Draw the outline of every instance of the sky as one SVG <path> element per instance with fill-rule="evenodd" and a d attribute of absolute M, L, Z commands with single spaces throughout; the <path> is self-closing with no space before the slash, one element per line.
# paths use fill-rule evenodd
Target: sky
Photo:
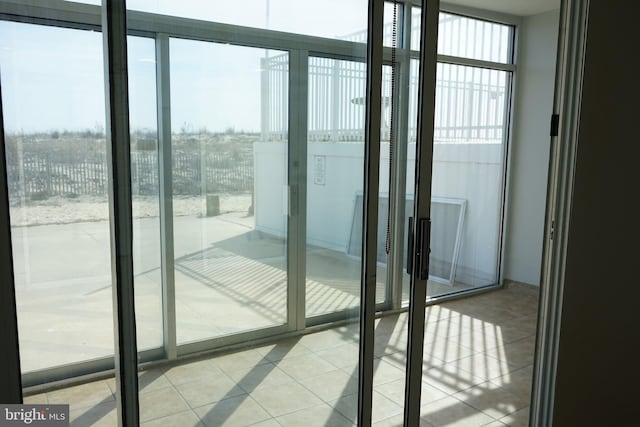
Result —
<path fill-rule="evenodd" d="M 102 44 L 101 33 L 2 21 L 0 25 L 0 73 L 6 132 L 46 132 L 52 130 L 79 130 L 105 128 Z M 265 50 L 220 44 L 171 39 L 172 130 L 206 128 L 212 131 L 237 130 L 260 131 L 260 61 L 265 55 Z M 222 1 L 128 0 L 128 8 L 159 13 L 329 37 L 341 36 L 366 29 L 367 0 L 245 0 L 240 8 L 238 2 Z M 131 129 L 156 129 L 155 83 L 155 48 L 152 40 L 139 37 L 128 37 Z M 282 53 L 270 51 L 269 57 Z M 96 5 L 100 1 L 85 1 Z"/>
<path fill-rule="evenodd" d="M 290 32 L 334 38 L 341 37 L 356 31 L 367 30 L 367 0 L 239 0 L 127 0 L 128 9 L 196 19 Z M 73 0 L 75 2 L 99 5 L 101 0 Z"/>
<path fill-rule="evenodd" d="M 104 129 L 104 77 L 101 33 L 28 24 L 0 21 L 0 74 L 6 130 L 10 133 L 97 129 Z M 273 57 L 287 53 L 224 44 L 172 39 L 170 46 L 171 100 L 172 127 L 174 131 L 206 129 L 217 133 L 230 129 L 258 132 L 261 126 L 261 60 L 267 55 Z M 128 0 L 128 8 L 136 10 L 335 38 L 366 30 L 367 0 L 245 0 L 241 3 L 227 0 Z M 156 129 L 155 47 L 152 39 L 130 36 L 128 40 L 129 56 L 129 76 L 131 129 Z M 462 19 L 440 29 L 439 52 L 501 62 L 507 51 L 506 32 L 485 30 L 478 32 L 482 27 L 497 25 L 483 22 L 479 28 L 472 20 Z M 392 15 L 389 7 L 385 14 L 385 21 Z M 493 37 L 477 37 L 489 33 Z M 99 5 L 99 0 L 90 1 Z"/>
<path fill-rule="evenodd" d="M 2 85 L 6 132 L 45 132 L 53 130 L 79 130 L 105 128 L 102 40 L 100 33 L 9 22 L 0 22 L 0 77 Z M 212 131 L 223 131 L 230 128 L 249 131 L 260 131 L 260 61 L 266 50 L 211 43 L 172 39 L 171 45 L 172 130 L 206 128 Z M 221 22 L 331 37 L 341 36 L 366 29 L 367 1 L 361 0 L 245 0 L 240 8 L 238 2 L 213 0 L 206 1 L 186 0 L 128 0 L 128 7 L 132 9 Z M 131 129 L 156 129 L 155 83 L 155 48 L 152 40 L 139 37 L 128 37 Z M 269 57 L 282 53 L 270 51 Z M 99 0 L 82 2 L 99 4 Z"/>

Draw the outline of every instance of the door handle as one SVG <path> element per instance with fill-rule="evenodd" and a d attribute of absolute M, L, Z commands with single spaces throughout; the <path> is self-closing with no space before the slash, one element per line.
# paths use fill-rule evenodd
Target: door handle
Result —
<path fill-rule="evenodd" d="M 419 218 L 417 224 L 414 224 L 413 217 L 409 217 L 409 232 L 407 238 L 407 274 L 413 274 L 414 257 L 418 265 L 418 279 L 426 281 L 429 277 L 429 256 L 431 253 L 431 218 Z M 413 238 L 414 228 L 417 228 L 417 243 Z"/>
<path fill-rule="evenodd" d="M 409 216 L 408 223 L 407 254 L 407 274 L 413 274 L 414 257 L 418 263 L 418 279 L 423 280 L 428 279 L 429 269 L 430 244 L 431 222 L 430 218 L 422 218 L 417 221 L 417 246 L 414 240 L 414 218 Z"/>
<path fill-rule="evenodd" d="M 413 268 L 413 262 L 415 254 L 414 251 L 414 238 L 413 234 L 414 228 L 414 222 L 413 217 L 408 217 L 408 225 L 407 248 L 407 263 L 406 270 L 407 274 L 411 275 Z"/>
<path fill-rule="evenodd" d="M 431 222 L 430 218 L 420 218 L 418 224 L 418 242 L 416 254 L 418 262 L 418 278 L 421 280 L 427 280 L 429 272 L 430 242 L 431 226 Z"/>

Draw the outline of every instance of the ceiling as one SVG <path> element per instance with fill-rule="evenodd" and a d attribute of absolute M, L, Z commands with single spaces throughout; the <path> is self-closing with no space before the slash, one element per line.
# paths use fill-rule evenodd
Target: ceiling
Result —
<path fill-rule="evenodd" d="M 513 15 L 526 16 L 542 13 L 560 8 L 560 0 L 443 0 L 443 2 L 459 5 L 500 12 Z"/>

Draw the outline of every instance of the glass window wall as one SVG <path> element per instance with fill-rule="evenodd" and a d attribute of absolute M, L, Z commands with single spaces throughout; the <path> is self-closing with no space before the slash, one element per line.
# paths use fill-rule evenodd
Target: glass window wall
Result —
<path fill-rule="evenodd" d="M 155 34 L 147 28 L 130 28 L 137 36 L 128 37 L 133 213 L 133 241 L 138 349 L 157 350 L 155 358 L 182 356 L 305 329 L 308 324 L 341 319 L 356 320 L 360 307 L 365 95 L 366 2 L 340 2 L 340 17 L 333 14 L 336 3 L 313 4 L 317 11 L 291 1 L 266 0 L 247 13 L 222 5 L 218 9 L 193 2 L 128 3 L 149 24 L 162 24 L 167 33 Z M 0 21 L 0 51 L 16 279 L 23 370 L 27 373 L 69 364 L 106 359 L 113 355 L 113 323 L 110 267 L 102 37 L 99 32 Z M 511 72 L 460 64 L 438 64 L 436 103 L 432 215 L 433 223 L 430 298 L 498 283 L 506 134 Z M 154 419 L 152 398 L 184 396 L 188 408 L 212 423 L 235 420 L 247 411 L 269 419 L 284 416 L 273 397 L 298 395 L 296 410 L 312 401 L 337 422 L 353 421 L 357 390 L 359 324 L 354 324 L 253 349 L 238 361 L 231 355 L 164 370 L 150 370 L 141 375 L 140 394 L 145 421 Z M 396 209 L 391 179 L 390 121 L 392 104 L 408 101 L 408 124 L 403 142 L 407 145 L 406 216 L 413 212 L 418 62 L 400 54 L 398 71 L 410 65 L 409 77 L 395 76 L 410 87 L 408 100 L 391 99 L 391 66 L 383 67 L 377 290 L 376 303 L 387 308 L 396 282 L 387 280 L 390 263 L 395 248 L 387 234 L 389 213 Z M 440 55 L 509 64 L 512 27 L 444 13 L 440 14 Z M 178 25 L 171 32 L 172 17 L 199 18 L 188 22 L 216 29 L 215 40 L 201 40 Z M 338 53 L 332 39 L 325 46 L 307 35 L 353 41 Z M 385 45 L 390 46 L 391 3 L 385 5 Z M 412 48 L 420 46 L 415 30 L 419 9 L 414 8 Z M 168 41 L 168 56 L 158 57 L 159 39 Z M 170 175 L 171 190 L 161 195 L 163 174 Z M 159 133 L 168 131 L 168 152 L 159 145 Z M 170 121 L 158 123 L 158 108 L 168 110 Z M 171 101 L 161 106 L 155 94 L 165 90 Z M 171 245 L 171 259 L 161 257 L 162 245 Z M 156 82 L 156 73 L 165 65 L 167 77 Z M 160 392 L 149 385 L 163 384 L 168 389 Z M 172 210 L 161 209 L 169 198 Z M 400 337 L 396 353 L 406 344 Z M 163 266 L 174 274 L 163 277 Z M 164 341 L 174 333 L 175 344 Z M 172 232 L 163 238 L 168 222 Z"/>
<path fill-rule="evenodd" d="M 113 333 L 107 183 L 102 45 L 101 33 L 20 23 L 0 22 L 0 62 L 2 84 L 15 280 L 22 372 L 27 373 L 70 364 L 98 359 L 113 355 Z"/>

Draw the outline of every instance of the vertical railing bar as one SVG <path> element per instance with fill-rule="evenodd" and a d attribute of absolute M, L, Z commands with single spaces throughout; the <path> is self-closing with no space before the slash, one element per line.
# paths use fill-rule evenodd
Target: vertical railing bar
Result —
<path fill-rule="evenodd" d="M 340 80 L 340 72 L 339 67 L 340 63 L 338 60 L 334 60 L 331 72 L 332 74 L 332 80 L 330 98 L 331 111 L 330 124 L 331 142 L 338 142 L 339 114 L 339 109 L 338 105 L 340 104 L 339 100 Z"/>
<path fill-rule="evenodd" d="M 268 58 L 260 58 L 260 86 L 261 90 L 260 103 L 260 139 L 264 141 L 268 140 L 269 132 L 271 132 L 270 125 L 267 118 L 266 111 L 272 106 L 270 105 L 272 96 L 268 89 L 268 82 L 271 64 Z"/>
<path fill-rule="evenodd" d="M 473 118 L 474 109 L 473 109 L 475 90 L 474 83 L 476 76 L 476 68 L 463 67 L 463 78 L 466 83 L 469 70 L 471 73 L 471 81 L 467 88 L 463 86 L 463 103 L 462 107 L 463 113 L 463 119 L 461 125 L 462 139 L 470 140 L 474 137 Z M 480 97 L 478 97 L 478 104 L 481 102 Z M 481 70 L 480 73 L 482 75 Z"/>
<path fill-rule="evenodd" d="M 498 51 L 497 62 L 503 62 L 503 58 L 502 54 L 503 48 L 503 36 L 504 32 L 508 30 L 509 27 L 501 25 L 499 30 Z M 506 57 L 505 59 L 504 63 L 505 61 L 506 63 Z"/>
<path fill-rule="evenodd" d="M 498 118 L 500 115 L 500 105 L 499 101 L 500 97 L 499 96 L 500 80 L 501 76 L 508 74 L 497 71 L 492 71 L 495 75 L 496 79 L 496 84 L 495 88 L 496 98 L 494 116 L 494 121 L 497 126 L 498 122 Z M 498 139 L 500 131 L 496 126 L 494 133 L 494 139 Z M 506 124 L 509 120 L 502 120 Z M 505 80 L 505 93 L 506 91 L 506 78 Z"/>
<path fill-rule="evenodd" d="M 498 24 L 486 24 L 484 25 L 489 25 L 489 54 L 487 59 L 490 61 L 500 62 L 500 58 L 494 58 L 493 54 L 494 50 L 494 42 L 493 44 L 494 31 L 496 28 Z"/>

